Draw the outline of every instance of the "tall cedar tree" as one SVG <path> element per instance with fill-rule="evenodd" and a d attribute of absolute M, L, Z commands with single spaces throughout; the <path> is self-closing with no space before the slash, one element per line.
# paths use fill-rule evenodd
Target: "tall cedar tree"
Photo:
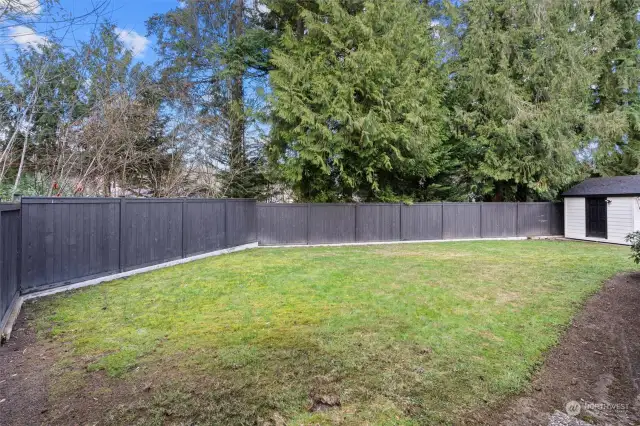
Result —
<path fill-rule="evenodd" d="M 231 197 L 255 196 L 259 188 L 253 187 L 262 180 L 255 176 L 257 160 L 248 158 L 246 142 L 247 138 L 247 122 L 252 113 L 246 102 L 245 90 L 250 78 L 266 74 L 266 48 L 270 43 L 268 33 L 255 26 L 244 0 L 187 0 L 180 6 L 164 14 L 154 15 L 147 23 L 148 30 L 157 37 L 157 49 L 163 82 L 169 93 L 169 100 L 198 114 L 210 146 L 208 162 L 221 165 L 222 171 L 219 176 L 228 190 L 224 193 Z"/>
<path fill-rule="evenodd" d="M 453 58 L 448 64 L 452 76 L 453 87 L 448 100 L 454 126 L 454 143 L 463 165 L 456 178 L 478 197 L 500 200 L 554 199 L 563 188 L 580 177 L 582 172 L 575 152 L 605 130 L 590 112 L 593 101 L 592 86 L 597 83 L 599 72 L 597 65 L 616 43 L 615 17 L 607 12 L 607 1 L 475 0 L 451 9 L 458 12 L 449 28 L 453 30 L 457 44 L 452 50 Z"/>
<path fill-rule="evenodd" d="M 290 21 L 281 38 L 280 44 L 272 53 L 272 64 L 275 70 L 270 74 L 273 94 L 273 120 L 269 158 L 286 183 L 292 187 L 298 200 L 327 201 L 420 199 L 425 197 L 428 180 L 447 166 L 447 153 L 443 143 L 445 131 L 445 112 L 442 106 L 443 90 L 446 80 L 439 70 L 430 22 L 421 7 L 409 0 L 388 1 L 374 0 L 363 2 L 323 0 L 301 9 L 299 17 Z"/>
<path fill-rule="evenodd" d="M 591 144 L 592 149 L 588 151 L 591 167 L 588 171 L 592 174 L 600 176 L 610 176 L 640 173 L 640 0 L 610 0 L 610 9 L 606 11 L 609 15 L 597 21 L 602 24 L 611 25 L 616 42 L 613 48 L 605 52 L 599 64 L 601 73 L 597 83 L 593 88 L 593 111 L 598 118 L 597 122 L 609 132 L 600 132 L 599 138 Z"/>

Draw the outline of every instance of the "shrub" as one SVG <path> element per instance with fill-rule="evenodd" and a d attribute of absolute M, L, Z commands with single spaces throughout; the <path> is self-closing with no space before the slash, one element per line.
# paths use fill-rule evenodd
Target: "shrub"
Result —
<path fill-rule="evenodd" d="M 631 249 L 632 253 L 631 257 L 636 264 L 640 264 L 640 231 L 635 231 L 635 232 L 628 234 L 625 239 L 627 242 L 631 243 Z"/>

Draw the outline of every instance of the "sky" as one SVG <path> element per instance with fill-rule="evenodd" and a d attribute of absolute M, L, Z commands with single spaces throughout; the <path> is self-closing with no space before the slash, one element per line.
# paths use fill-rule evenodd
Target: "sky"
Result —
<path fill-rule="evenodd" d="M 107 20 L 116 25 L 118 34 L 125 46 L 132 51 L 136 60 L 151 64 L 155 61 L 156 57 L 153 50 L 153 38 L 147 37 L 145 21 L 155 13 L 162 13 L 180 6 L 179 0 L 59 0 L 55 8 L 57 16 L 65 14 L 77 17 L 81 17 L 95 10 L 98 3 L 106 2 L 96 17 L 94 13 L 82 20 L 80 25 L 75 25 L 71 28 L 67 25 L 56 24 L 56 35 L 63 38 L 63 44 L 72 46 L 78 42 L 87 40 L 95 27 L 96 21 L 103 21 Z M 43 0 L 19 0 L 25 16 L 37 23 L 34 31 L 27 27 L 18 25 L 9 28 L 3 38 L 3 49 L 7 52 L 30 45 L 46 42 L 45 34 L 52 25 L 43 13 Z M 0 0 L 0 7 L 7 2 L 17 0 Z"/>

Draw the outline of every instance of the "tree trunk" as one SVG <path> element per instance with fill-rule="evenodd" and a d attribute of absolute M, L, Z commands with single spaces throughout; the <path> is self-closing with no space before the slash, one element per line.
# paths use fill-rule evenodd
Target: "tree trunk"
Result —
<path fill-rule="evenodd" d="M 231 146 L 230 153 L 230 170 L 232 174 L 237 176 L 245 166 L 245 149 L 244 142 L 245 128 L 244 93 L 244 74 L 242 70 L 236 75 L 231 77 L 230 82 L 231 107 L 230 110 L 230 142 Z M 231 40 L 238 39 L 243 35 L 244 31 L 243 14 L 244 16 L 244 0 L 235 0 L 233 7 L 230 25 L 230 36 Z M 236 68 L 240 70 L 244 68 L 241 66 Z"/>
<path fill-rule="evenodd" d="M 18 189 L 24 167 L 24 164 L 28 145 L 29 133 L 28 130 L 25 135 L 23 145 L 20 162 L 17 174 L 15 180 L 14 185 L 12 190 L 11 199 L 13 199 Z M 33 113 L 30 118 L 31 123 Z"/>

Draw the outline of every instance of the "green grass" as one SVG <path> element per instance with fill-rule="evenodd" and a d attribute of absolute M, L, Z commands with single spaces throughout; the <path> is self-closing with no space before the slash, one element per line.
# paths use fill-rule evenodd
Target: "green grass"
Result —
<path fill-rule="evenodd" d="M 184 422 L 216 424 L 250 424 L 285 420 L 291 424 L 399 424 L 452 423 L 465 414 L 526 388 L 532 373 L 584 301 L 615 273 L 634 269 L 626 247 L 573 242 L 529 241 L 488 241 L 330 248 L 261 249 L 207 259 L 45 299 L 29 306 L 42 337 L 70 349 L 57 359 L 58 372 L 75 366 L 71 373 L 58 375 L 50 391 L 53 402 L 71 389 L 82 389 L 97 369 L 110 376 L 109 386 L 136 386 L 148 380 L 154 384 L 148 397 L 134 391 L 125 403 L 108 409 L 113 424 Z M 341 405 L 325 411 L 311 412 L 312 400 L 338 398 Z"/>

